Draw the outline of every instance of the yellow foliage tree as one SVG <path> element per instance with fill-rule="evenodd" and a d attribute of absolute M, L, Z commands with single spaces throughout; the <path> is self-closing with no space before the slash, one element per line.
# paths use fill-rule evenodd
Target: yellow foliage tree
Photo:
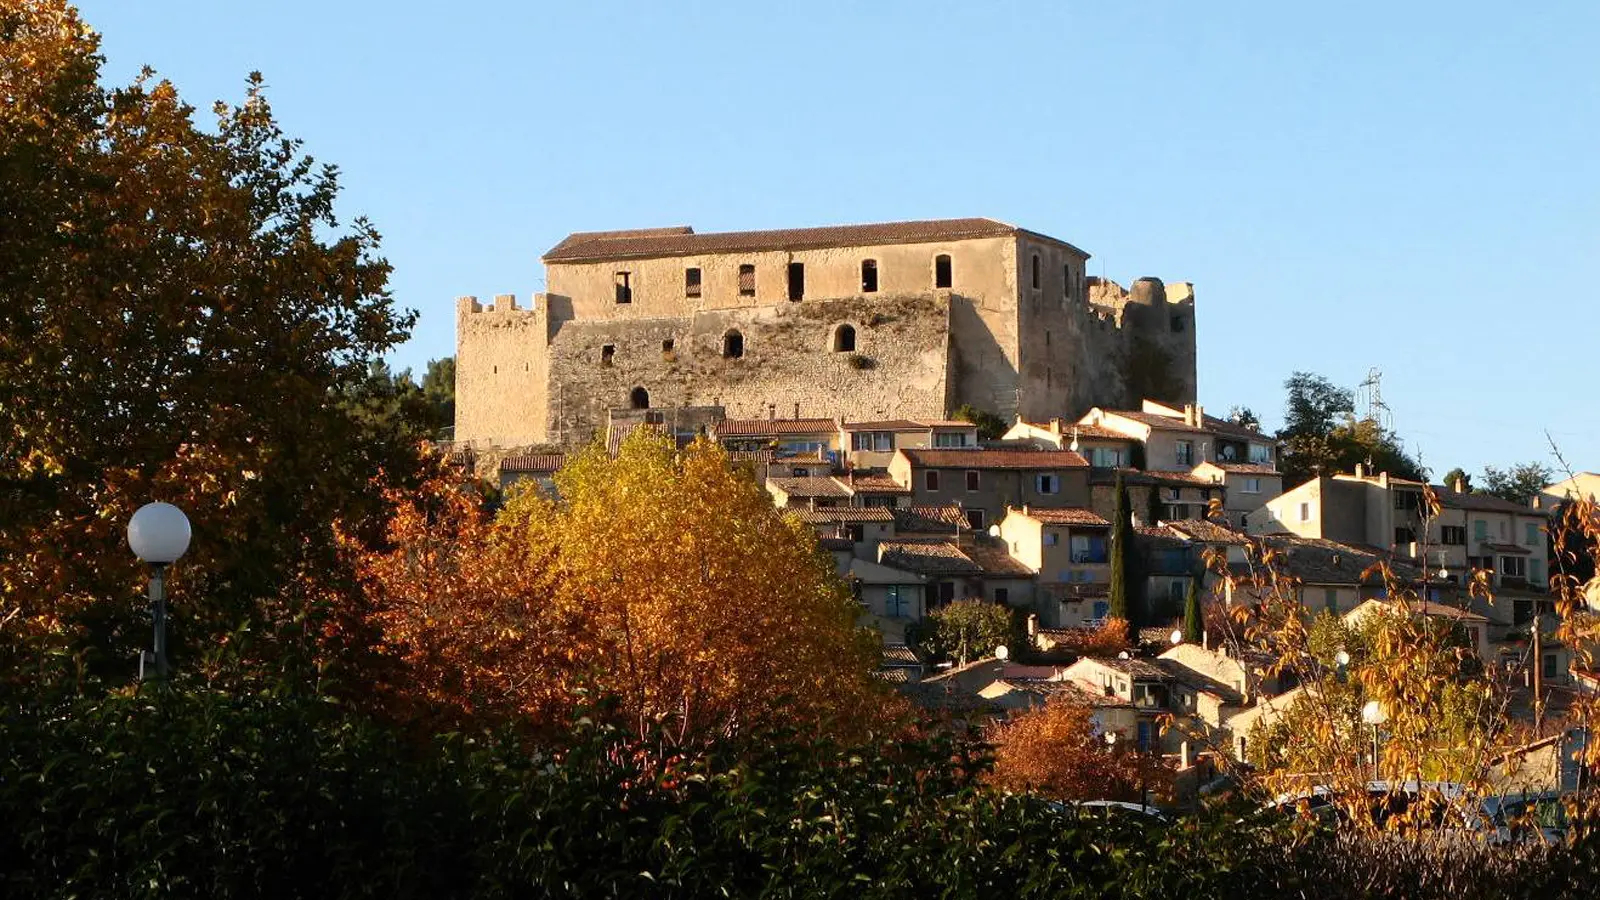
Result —
<path fill-rule="evenodd" d="M 851 732 L 890 706 L 871 672 L 878 662 L 875 638 L 855 624 L 859 611 L 808 528 L 781 515 L 752 479 L 732 469 L 723 449 L 702 440 L 680 452 L 660 436 L 641 428 L 624 442 L 615 460 L 595 446 L 571 459 L 556 478 L 559 502 L 532 490 L 516 491 L 492 519 L 471 490 L 437 485 L 394 519 L 391 552 L 367 558 L 363 567 L 383 645 L 402 665 L 391 691 L 462 716 L 490 712 L 538 726 L 559 727 L 586 698 L 609 697 L 624 724 L 642 731 L 659 722 L 682 745 L 782 724 Z"/>

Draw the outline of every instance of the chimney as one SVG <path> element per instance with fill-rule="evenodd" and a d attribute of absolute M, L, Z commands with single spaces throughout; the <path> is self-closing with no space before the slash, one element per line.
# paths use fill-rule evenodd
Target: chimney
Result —
<path fill-rule="evenodd" d="M 1379 472 L 1378 481 L 1380 487 L 1386 489 L 1389 487 L 1389 473 L 1385 471 L 1380 473 Z"/>
<path fill-rule="evenodd" d="M 1195 413 L 1195 425 L 1204 427 L 1205 422 L 1205 417 L 1203 405 L 1196 404 L 1194 407 Z"/>
<path fill-rule="evenodd" d="M 800 417 L 800 403 L 797 401 L 794 406 L 794 418 L 798 420 Z"/>
<path fill-rule="evenodd" d="M 776 407 L 775 403 L 768 403 L 769 421 L 775 420 L 775 415 Z"/>
<path fill-rule="evenodd" d="M 1052 417 L 1050 420 L 1050 429 L 1051 433 L 1058 436 L 1062 434 L 1062 423 L 1060 417 Z"/>
<path fill-rule="evenodd" d="M 1451 489 L 1458 494 L 1463 494 L 1467 493 L 1465 479 L 1459 475 L 1451 485 Z"/>
<path fill-rule="evenodd" d="M 1193 426 L 1196 424 L 1195 417 L 1195 406 L 1192 404 L 1186 404 L 1184 408 L 1184 422 L 1186 425 Z"/>
<path fill-rule="evenodd" d="M 1036 637 L 1038 629 L 1038 618 L 1037 614 L 1030 613 L 1026 620 L 1027 634 L 1030 640 Z"/>
<path fill-rule="evenodd" d="M 1355 466 L 1354 473 L 1357 478 L 1366 478 L 1366 468 L 1364 464 L 1358 462 Z"/>

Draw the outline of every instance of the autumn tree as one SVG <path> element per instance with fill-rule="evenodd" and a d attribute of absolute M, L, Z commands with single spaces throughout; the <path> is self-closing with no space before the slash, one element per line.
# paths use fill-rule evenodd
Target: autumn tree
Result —
<path fill-rule="evenodd" d="M 1022 713 L 997 726 L 991 735 L 995 748 L 995 761 L 991 779 L 996 786 L 1015 791 L 1033 791 L 1058 800 L 1120 799 L 1139 800 L 1142 786 L 1153 794 L 1162 793 L 1169 773 L 1148 756 L 1134 751 L 1129 740 L 1109 748 L 1093 720 L 1093 708 L 1084 699 L 1067 695 L 1052 697 L 1042 708 Z"/>
<path fill-rule="evenodd" d="M 724 450 L 703 440 L 680 452 L 656 432 L 639 428 L 623 443 L 615 460 L 596 445 L 577 455 L 558 473 L 559 503 L 534 490 L 515 491 L 493 517 L 470 485 L 435 482 L 391 522 L 389 553 L 359 555 L 382 645 L 400 667 L 385 674 L 384 694 L 418 714 L 465 719 L 482 716 L 559 730 L 578 706 L 604 697 L 615 701 L 619 720 L 639 734 L 658 724 L 687 745 L 782 724 L 848 730 L 868 723 L 885 706 L 871 673 L 878 663 L 875 640 L 855 623 L 858 609 L 828 558 L 818 553 L 813 530 L 777 511 L 756 483 L 733 469 Z"/>
<path fill-rule="evenodd" d="M 330 524 L 337 516 L 358 527 L 380 510 L 374 477 L 402 478 L 414 465 L 414 451 L 349 414 L 338 401 L 342 388 L 367 377 L 367 363 L 406 338 L 414 316 L 396 309 L 387 289 L 389 265 L 377 255 L 379 235 L 368 222 L 337 217 L 338 170 L 315 162 L 278 127 L 258 76 L 251 76 L 240 105 L 218 104 L 205 128 L 171 83 L 146 74 L 124 87 L 101 86 L 99 40 L 64 0 L 13 0 L 0 6 L 0 362 L 0 584 L 0 646 L 37 660 L 46 646 L 97 671 L 127 678 L 148 635 L 139 574 L 122 538 L 122 527 L 136 507 L 156 498 L 180 505 L 192 519 L 196 540 L 171 577 L 172 649 L 178 664 L 225 639 L 278 659 L 315 653 L 332 638 L 352 635 L 286 589 L 313 571 L 325 589 L 339 582 Z"/>

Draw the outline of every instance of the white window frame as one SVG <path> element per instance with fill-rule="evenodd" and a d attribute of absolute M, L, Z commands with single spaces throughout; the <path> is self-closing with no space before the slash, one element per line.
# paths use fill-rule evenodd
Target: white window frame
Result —
<path fill-rule="evenodd" d="M 1241 490 L 1242 493 L 1253 494 L 1257 494 L 1261 492 L 1261 484 L 1259 478 L 1245 478 Z"/>
<path fill-rule="evenodd" d="M 1054 495 L 1060 493 L 1060 477 L 1052 473 L 1037 474 L 1035 487 L 1038 494 L 1045 495 Z"/>

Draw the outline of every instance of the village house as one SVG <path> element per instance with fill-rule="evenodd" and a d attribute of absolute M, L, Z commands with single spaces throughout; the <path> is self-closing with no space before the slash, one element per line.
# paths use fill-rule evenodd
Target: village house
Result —
<path fill-rule="evenodd" d="M 519 482 L 532 481 L 545 495 L 554 497 L 556 493 L 554 477 L 565 461 L 564 454 L 520 454 L 503 457 L 498 464 L 498 483 L 503 492 Z"/>
<path fill-rule="evenodd" d="M 1108 546 L 1110 522 L 1085 508 L 1045 509 L 1009 507 L 997 526 L 999 538 L 1013 557 L 1037 574 L 1035 610 L 1046 627 L 1079 627 L 1104 619 L 1108 611 L 1107 595 L 1110 575 Z"/>
<path fill-rule="evenodd" d="M 1276 439 L 1252 428 L 1206 415 L 1202 406 L 1187 404 L 1181 409 L 1146 399 L 1139 411 L 1093 408 L 1080 419 L 1080 424 L 1101 426 L 1134 439 L 1142 449 L 1142 460 L 1133 460 L 1133 466 L 1144 470 L 1190 472 L 1201 462 L 1246 463 L 1269 466 L 1276 470 L 1277 458 Z"/>
<path fill-rule="evenodd" d="M 972 529 L 983 530 L 1009 506 L 1080 507 L 1088 505 L 1088 464 L 1080 454 L 1066 451 L 923 449 L 898 449 L 889 466 L 889 474 L 900 484 L 911 489 L 913 505 L 960 504 Z"/>
<path fill-rule="evenodd" d="M 887 466 L 898 449 L 964 449 L 978 447 L 977 428 L 973 423 L 962 421 L 917 422 L 908 420 L 886 420 L 862 422 L 839 422 L 840 446 L 845 448 L 847 464 L 853 468 L 881 468 Z"/>
<path fill-rule="evenodd" d="M 1045 424 L 1034 424 L 1019 420 L 1001 437 L 1004 442 L 1026 444 L 1039 449 L 1070 450 L 1085 457 L 1092 469 L 1115 469 L 1132 467 L 1134 457 L 1134 448 L 1140 442 L 1127 434 L 1094 424 L 1066 422 L 1059 418 L 1054 418 Z"/>

